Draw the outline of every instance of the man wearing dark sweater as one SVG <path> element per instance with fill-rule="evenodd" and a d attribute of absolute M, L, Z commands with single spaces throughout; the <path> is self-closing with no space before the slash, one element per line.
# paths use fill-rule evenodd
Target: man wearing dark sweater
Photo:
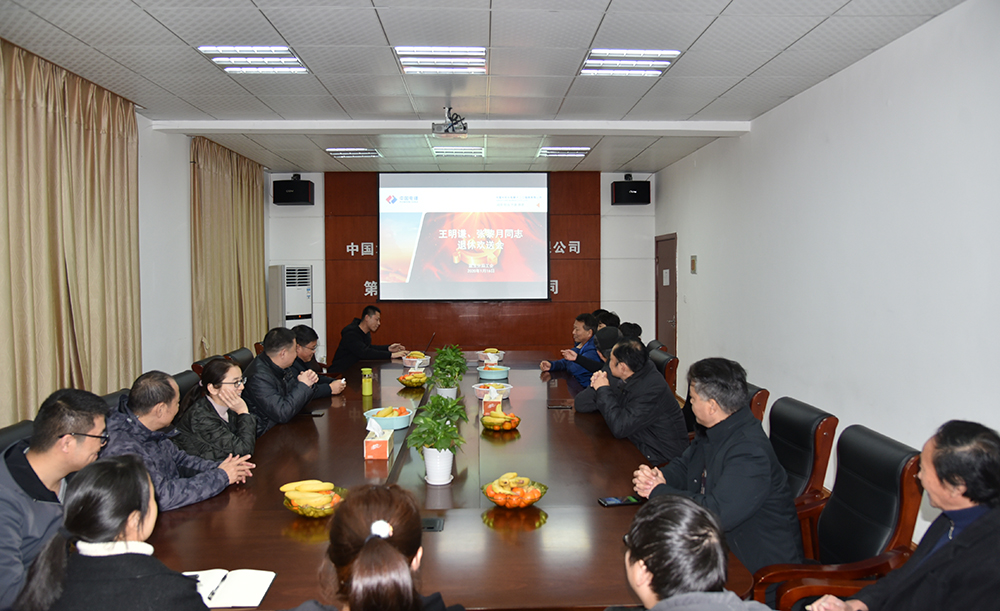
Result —
<path fill-rule="evenodd" d="M 401 358 L 407 354 L 407 350 L 402 344 L 396 343 L 388 345 L 372 345 L 371 334 L 377 331 L 381 323 L 381 313 L 378 307 L 370 305 L 364 308 L 361 318 L 356 318 L 341 330 L 341 340 L 327 371 L 342 373 L 361 360 L 385 360 L 395 358 Z"/>

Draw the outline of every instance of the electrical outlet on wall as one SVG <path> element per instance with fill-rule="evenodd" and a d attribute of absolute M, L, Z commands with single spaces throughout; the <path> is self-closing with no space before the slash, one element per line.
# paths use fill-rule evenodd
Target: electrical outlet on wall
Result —
<path fill-rule="evenodd" d="M 697 274 L 697 255 L 691 255 L 690 260 L 690 274 Z"/>

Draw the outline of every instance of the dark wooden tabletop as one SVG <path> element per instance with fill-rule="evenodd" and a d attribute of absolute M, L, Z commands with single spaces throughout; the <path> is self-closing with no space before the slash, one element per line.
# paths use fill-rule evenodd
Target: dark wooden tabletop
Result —
<path fill-rule="evenodd" d="M 375 391 L 372 397 L 361 397 L 359 367 L 347 372 L 348 388 L 339 396 L 311 403 L 304 414 L 272 429 L 256 442 L 254 478 L 202 503 L 160 514 L 151 542 L 158 558 L 174 570 L 257 568 L 278 573 L 262 604 L 262 609 L 287 609 L 311 598 L 334 604 L 321 586 L 329 578 L 326 556 L 328 519 L 301 518 L 284 508 L 279 487 L 286 482 L 317 478 L 346 488 L 367 483 L 397 483 L 416 494 L 426 517 L 443 517 L 443 531 L 424 533 L 420 591 L 441 591 L 447 604 L 461 604 L 470 609 L 604 608 L 613 605 L 639 605 L 625 578 L 622 540 L 637 507 L 603 508 L 597 498 L 631 494 L 631 473 L 645 458 L 629 441 L 614 439 L 600 414 L 579 414 L 571 409 L 549 409 L 549 404 L 566 403 L 572 396 L 572 382 L 562 375 L 542 376 L 537 362 L 554 354 L 508 353 L 503 363 L 512 367 L 508 381 L 514 387 L 503 408 L 522 418 L 518 430 L 495 434 L 479 425 L 479 403 L 471 386 L 479 382 L 471 352 L 470 366 L 461 387 L 470 421 L 459 426 L 467 442 L 455 458 L 455 480 L 448 486 L 426 485 L 421 455 L 405 446 L 405 430 L 395 431 L 392 461 L 367 461 L 363 459 L 364 411 L 373 407 L 404 406 L 414 410 L 422 401 L 423 389 L 405 389 L 396 379 L 404 370 L 400 361 L 374 363 Z M 533 508 L 499 509 L 482 494 L 480 487 L 510 470 L 548 485 L 548 492 Z M 728 587 L 743 596 L 751 590 L 751 575 L 732 555 Z"/>

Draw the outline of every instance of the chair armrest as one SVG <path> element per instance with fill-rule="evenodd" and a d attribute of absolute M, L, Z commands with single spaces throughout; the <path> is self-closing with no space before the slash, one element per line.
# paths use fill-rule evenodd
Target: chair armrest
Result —
<path fill-rule="evenodd" d="M 865 587 L 874 583 L 874 581 L 805 578 L 789 580 L 779 587 L 776 594 L 777 609 L 786 611 L 790 611 L 795 603 L 803 598 L 820 596 L 828 594 L 846 600 Z"/>
<path fill-rule="evenodd" d="M 880 577 L 903 565 L 912 553 L 909 547 L 899 547 L 868 559 L 852 563 L 821 565 L 778 564 L 765 567 L 754 573 L 754 600 L 764 602 L 765 592 L 769 584 L 788 581 L 794 579 L 814 578 L 848 580 L 853 580 L 877 576 Z"/>
<path fill-rule="evenodd" d="M 805 494 L 794 499 L 796 512 L 800 521 L 807 519 L 818 517 L 822 512 L 826 505 L 829 497 L 821 497 L 817 495 L 809 494 Z"/>

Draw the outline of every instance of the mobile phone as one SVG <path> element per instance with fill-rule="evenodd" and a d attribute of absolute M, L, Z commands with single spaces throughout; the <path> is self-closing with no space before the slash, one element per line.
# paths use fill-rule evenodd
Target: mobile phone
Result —
<path fill-rule="evenodd" d="M 631 496 L 619 497 L 606 497 L 598 499 L 599 504 L 605 507 L 609 507 L 633 505 L 641 504 L 643 500 L 636 496 L 630 495 Z"/>
<path fill-rule="evenodd" d="M 547 404 L 548 409 L 572 409 L 573 405 L 573 399 L 550 399 Z"/>

